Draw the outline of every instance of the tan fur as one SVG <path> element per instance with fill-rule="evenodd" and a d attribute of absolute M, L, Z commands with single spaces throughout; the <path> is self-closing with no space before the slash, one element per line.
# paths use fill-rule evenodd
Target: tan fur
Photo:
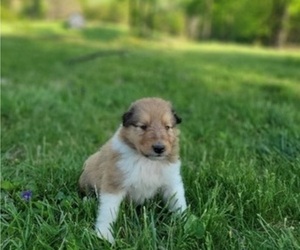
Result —
<path fill-rule="evenodd" d="M 111 142 L 109 141 L 97 152 L 92 155 L 88 158 L 84 164 L 84 170 L 80 178 L 79 183 L 81 190 L 87 193 L 92 190 L 98 192 L 101 190 L 106 191 L 104 192 L 114 193 L 121 189 L 121 183 L 122 175 L 120 171 L 116 166 L 116 163 L 118 159 L 118 153 L 113 151 L 111 148 Z"/>
<path fill-rule="evenodd" d="M 144 98 L 135 102 L 130 106 L 129 110 L 134 110 L 133 115 L 131 118 L 133 124 L 129 126 L 122 126 L 120 132 L 120 139 L 127 144 L 127 145 L 146 157 L 155 157 L 153 150 L 153 145 L 156 143 L 162 143 L 166 148 L 161 157 L 165 161 L 172 163 L 178 160 L 179 156 L 179 138 L 178 140 L 179 131 L 176 127 L 176 121 L 172 112 L 172 108 L 170 103 L 158 98 Z M 116 193 L 121 190 L 122 190 L 123 174 L 116 165 L 120 157 L 119 153 L 112 149 L 112 142 L 110 140 L 97 152 L 89 157 L 84 164 L 84 169 L 79 181 L 79 184 L 82 190 L 85 191 L 92 189 L 97 192 L 102 191 L 110 193 Z M 142 126 L 146 126 L 148 129 L 142 129 Z"/>

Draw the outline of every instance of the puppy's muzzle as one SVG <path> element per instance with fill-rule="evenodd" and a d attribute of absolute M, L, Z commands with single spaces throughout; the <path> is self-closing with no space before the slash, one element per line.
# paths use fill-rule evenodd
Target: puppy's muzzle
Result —
<path fill-rule="evenodd" d="M 153 144 L 152 147 L 152 148 L 155 153 L 160 155 L 160 154 L 164 153 L 166 148 L 165 145 L 164 145 L 161 143 L 155 143 L 157 144 Z"/>

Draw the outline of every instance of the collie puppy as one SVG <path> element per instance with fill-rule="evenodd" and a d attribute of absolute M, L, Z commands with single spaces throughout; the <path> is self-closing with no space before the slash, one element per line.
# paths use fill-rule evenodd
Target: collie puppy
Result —
<path fill-rule="evenodd" d="M 115 241 L 112 233 L 112 225 L 117 218 L 119 208 L 120 204 L 126 196 L 138 204 L 142 204 L 147 199 L 152 197 L 159 192 L 172 211 L 183 211 L 187 208 L 182 179 L 180 174 L 179 141 L 179 130 L 176 125 L 182 121 L 174 111 L 170 103 L 160 98 L 143 98 L 133 103 L 122 117 L 122 123 L 111 139 L 98 151 L 89 157 L 85 162 L 83 171 L 80 177 L 79 184 L 81 189 L 86 192 L 90 190 L 95 191 L 99 199 L 99 205 L 95 228 L 99 237 L 107 240 L 112 243 Z"/>

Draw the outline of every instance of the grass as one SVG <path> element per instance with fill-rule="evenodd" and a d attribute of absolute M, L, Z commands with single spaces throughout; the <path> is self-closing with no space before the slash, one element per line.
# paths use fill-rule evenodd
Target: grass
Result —
<path fill-rule="evenodd" d="M 181 138 L 182 171 L 188 204 L 190 208 L 185 217 L 180 218 L 168 213 L 158 199 L 147 202 L 143 208 L 137 209 L 131 204 L 123 204 L 115 229 L 117 237 L 115 249 L 300 249 L 300 112 L 300 52 L 217 44 L 194 44 L 170 39 L 140 40 L 131 37 L 126 28 L 110 26 L 92 26 L 82 31 L 65 30 L 60 24 L 43 23 L 3 24 L 2 31 L 1 116 L 1 249 L 111 249 L 108 244 L 98 239 L 93 231 L 97 202 L 94 198 L 82 199 L 77 192 L 77 181 L 81 171 L 83 161 L 111 136 L 120 122 L 121 115 L 133 100 L 146 96 L 158 96 L 171 100 L 183 119 Z M 126 50 L 126 55 L 112 54 L 74 63 L 67 63 L 89 53 Z M 26 190 L 32 190 L 31 201 L 22 200 L 21 193 Z"/>

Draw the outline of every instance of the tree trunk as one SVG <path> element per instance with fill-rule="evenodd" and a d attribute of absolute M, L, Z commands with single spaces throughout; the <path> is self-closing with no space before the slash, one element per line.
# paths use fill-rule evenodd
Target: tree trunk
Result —
<path fill-rule="evenodd" d="M 200 26 L 199 28 L 200 20 L 199 16 L 189 16 L 188 18 L 187 16 L 186 27 L 188 37 L 195 40 L 199 38 L 199 32 Z"/>
<path fill-rule="evenodd" d="M 201 36 L 202 39 L 209 39 L 211 36 L 212 18 L 212 12 L 214 1 L 215 0 L 206 0 L 205 3 L 205 12 L 203 20 Z"/>
<path fill-rule="evenodd" d="M 278 47 L 282 47 L 286 44 L 288 36 L 289 29 L 288 24 L 289 26 L 289 22 L 290 14 L 288 8 L 288 4 L 286 4 L 285 9 L 284 7 L 283 13 L 281 17 L 279 28 L 277 32 L 277 34 L 275 40 L 275 46 Z"/>
<path fill-rule="evenodd" d="M 289 6 L 290 0 L 273 0 L 273 4 L 271 14 L 269 18 L 269 22 L 271 34 L 270 33 L 269 42 L 270 44 L 277 47 L 281 47 L 285 45 L 287 38 L 288 34 L 289 12 Z"/>

